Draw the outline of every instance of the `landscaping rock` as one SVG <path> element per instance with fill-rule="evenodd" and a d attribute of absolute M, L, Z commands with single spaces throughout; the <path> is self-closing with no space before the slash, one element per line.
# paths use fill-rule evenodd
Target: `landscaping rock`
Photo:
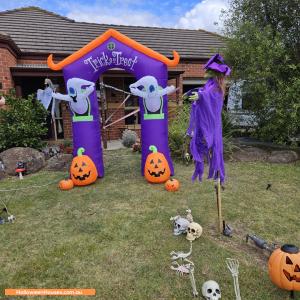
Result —
<path fill-rule="evenodd" d="M 233 153 L 232 158 L 237 161 L 244 161 L 248 162 L 255 161 L 262 161 L 266 160 L 267 156 L 268 156 L 268 152 L 262 149 L 255 147 L 245 147 L 240 150 Z"/>
<path fill-rule="evenodd" d="M 61 154 L 61 153 L 49 159 L 47 162 L 46 170 L 53 171 L 65 171 L 69 170 L 73 157 L 73 155 L 71 154 Z"/>
<path fill-rule="evenodd" d="M 61 150 L 59 146 L 55 145 L 50 145 L 52 146 L 47 146 L 42 149 L 43 154 L 44 152 L 45 158 L 47 160 L 61 152 Z"/>
<path fill-rule="evenodd" d="M 295 151 L 287 150 L 284 150 L 280 151 L 272 151 L 270 155 L 267 159 L 268 162 L 273 163 L 290 163 L 295 161 L 299 159 L 298 155 Z"/>
<path fill-rule="evenodd" d="M 8 175 L 15 175 L 15 171 L 17 162 L 20 161 L 26 163 L 27 171 L 28 174 L 36 172 L 45 166 L 45 157 L 43 153 L 35 149 L 31 148 L 20 147 L 16 147 L 4 151 L 0 153 L 0 159 L 4 165 L 4 173 Z"/>

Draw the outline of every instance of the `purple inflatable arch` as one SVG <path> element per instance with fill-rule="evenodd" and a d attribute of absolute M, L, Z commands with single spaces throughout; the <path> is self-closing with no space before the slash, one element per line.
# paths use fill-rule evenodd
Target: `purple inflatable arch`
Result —
<path fill-rule="evenodd" d="M 168 79 L 168 67 L 175 67 L 179 61 L 179 56 L 176 51 L 173 51 L 173 61 L 164 56 L 144 46 L 113 29 L 109 29 L 108 31 L 62 61 L 54 64 L 52 54 L 48 58 L 47 62 L 49 67 L 54 70 L 63 70 L 65 82 L 68 88 L 68 95 L 65 96 L 71 99 L 70 107 L 71 107 L 73 119 L 72 120 L 74 155 L 77 153 L 78 148 L 84 147 L 86 151 L 85 154 L 91 157 L 97 167 L 99 177 L 103 177 L 104 173 L 103 158 L 101 140 L 101 133 L 97 97 L 95 88 L 89 83 L 94 83 L 98 80 L 100 75 L 107 70 L 113 68 L 120 68 L 124 69 L 128 72 L 134 74 L 137 80 L 148 75 L 155 77 L 160 87 L 166 87 Z M 149 146 L 154 144 L 159 152 L 163 153 L 168 160 L 172 175 L 174 172 L 173 166 L 168 145 L 168 113 L 167 96 L 165 95 L 162 102 L 161 113 L 146 118 L 147 112 L 143 104 L 143 99 L 139 99 L 141 118 L 142 158 L 141 166 L 142 174 L 147 155 L 150 153 Z M 88 110 L 86 114 L 76 114 L 72 108 L 72 100 L 77 99 L 74 96 L 77 92 L 71 83 L 78 84 L 78 80 L 81 91 L 86 97 Z"/>

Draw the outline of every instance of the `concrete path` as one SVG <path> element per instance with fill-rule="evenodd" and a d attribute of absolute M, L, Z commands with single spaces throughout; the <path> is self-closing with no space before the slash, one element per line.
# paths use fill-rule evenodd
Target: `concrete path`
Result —
<path fill-rule="evenodd" d="M 111 140 L 107 142 L 107 149 L 102 148 L 105 150 L 112 150 L 125 149 L 125 147 L 123 145 L 121 140 Z"/>

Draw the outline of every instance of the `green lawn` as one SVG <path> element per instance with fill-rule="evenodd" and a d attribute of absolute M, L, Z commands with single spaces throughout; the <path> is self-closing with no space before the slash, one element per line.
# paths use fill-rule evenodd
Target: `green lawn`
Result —
<path fill-rule="evenodd" d="M 195 264 L 195 278 L 199 293 L 204 280 L 213 279 L 219 282 L 222 290 L 222 299 L 235 300 L 231 276 L 225 264 L 226 257 L 237 258 L 240 262 L 240 284 L 242 299 L 251 300 L 276 300 L 289 299 L 289 293 L 278 289 L 270 282 L 267 272 L 267 256 L 261 251 L 245 243 L 245 234 L 254 232 L 267 240 L 279 243 L 292 243 L 300 246 L 300 223 L 299 219 L 300 187 L 300 164 L 278 165 L 263 163 L 227 163 L 227 180 L 226 189 L 223 193 L 223 217 L 236 229 L 232 239 L 217 235 L 216 228 L 216 204 L 213 183 L 206 180 L 201 184 L 190 182 L 193 166 L 186 167 L 179 163 L 175 163 L 176 177 L 181 183 L 181 190 L 175 193 L 165 191 L 163 185 L 150 185 L 140 175 L 140 156 L 128 150 L 106 152 L 105 157 L 106 176 L 89 187 L 75 188 L 70 191 L 60 191 L 55 183 L 39 189 L 31 189 L 8 193 L 0 193 L 1 199 L 8 203 L 8 207 L 17 219 L 14 224 L 0 225 L 0 298 L 4 298 L 4 288 L 95 288 L 97 292 L 96 299 L 191 299 L 191 286 L 188 278 L 181 278 L 170 270 L 170 258 L 169 253 L 173 250 L 188 250 L 189 245 L 184 236 L 173 237 L 170 217 L 185 212 L 186 208 L 191 208 L 195 221 L 203 225 L 203 236 L 194 243 L 191 259 Z M 67 174 L 60 172 L 41 172 L 27 177 L 22 182 L 14 177 L 0 181 L 0 189 L 8 189 L 57 182 Z M 266 187 L 268 183 L 272 183 L 272 190 L 267 192 Z M 300 299 L 300 292 L 295 298 Z"/>

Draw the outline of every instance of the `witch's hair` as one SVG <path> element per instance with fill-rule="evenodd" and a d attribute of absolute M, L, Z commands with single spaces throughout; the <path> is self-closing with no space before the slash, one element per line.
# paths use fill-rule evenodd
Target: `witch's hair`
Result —
<path fill-rule="evenodd" d="M 225 80 L 225 76 L 218 76 L 216 77 L 215 78 L 215 79 L 219 87 L 219 88 L 223 95 L 223 99 L 225 95 L 226 85 Z"/>

